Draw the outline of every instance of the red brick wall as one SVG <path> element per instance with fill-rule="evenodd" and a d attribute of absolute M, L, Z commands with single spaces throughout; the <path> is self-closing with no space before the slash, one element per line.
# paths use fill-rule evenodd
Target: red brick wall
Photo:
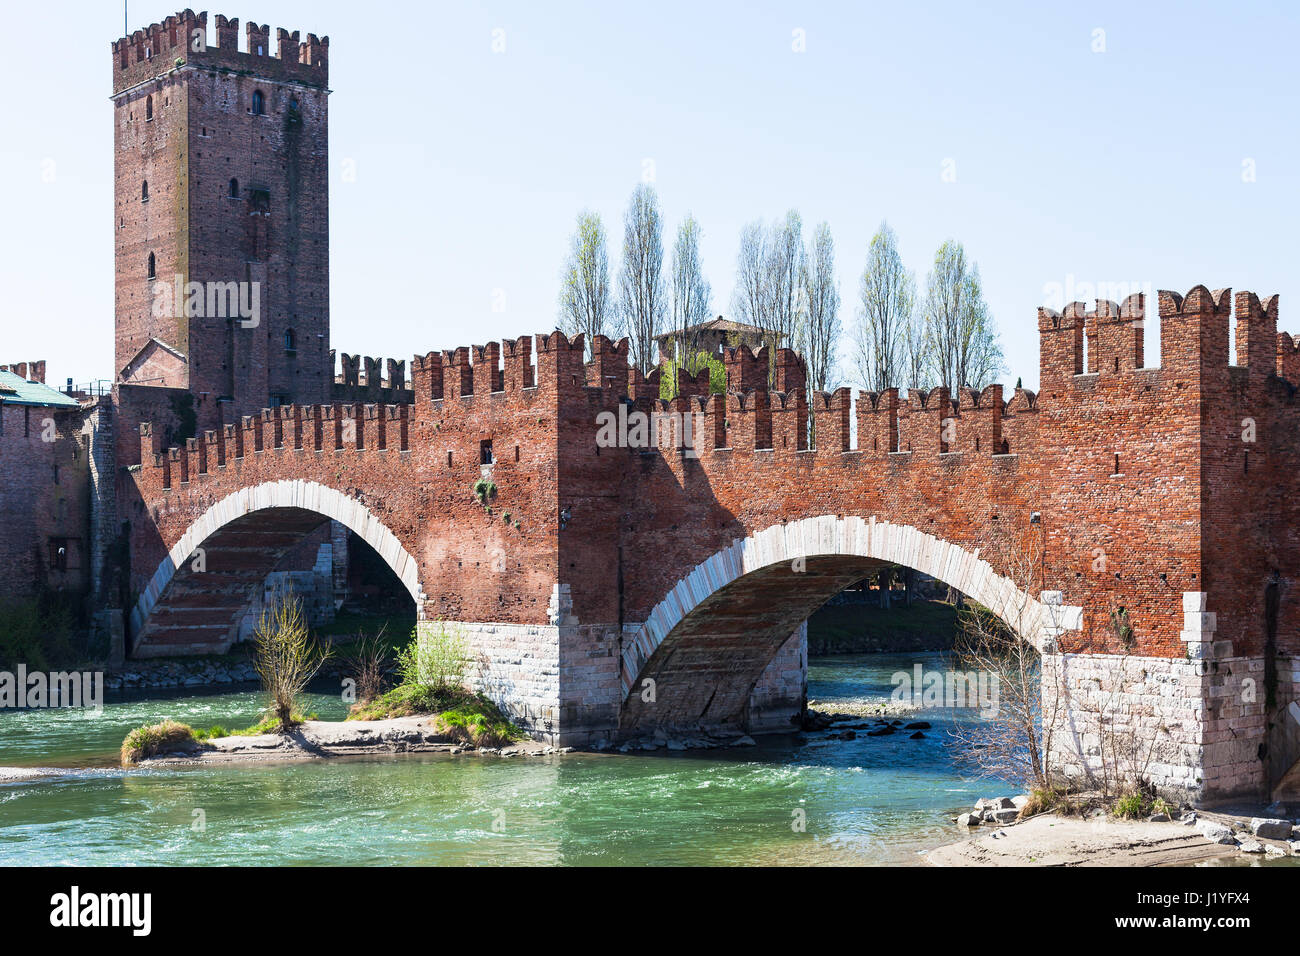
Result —
<path fill-rule="evenodd" d="M 1296 608 L 1288 583 L 1297 561 L 1292 483 L 1297 456 L 1291 385 L 1258 369 L 1278 360 L 1257 343 L 1277 342 L 1268 310 L 1248 297 L 1239 302 L 1258 361 L 1246 369 L 1227 367 L 1227 299 L 1196 289 L 1185 299 L 1162 296 L 1162 368 L 1140 369 L 1142 300 L 1041 313 L 1041 392 L 1016 391 L 1004 402 L 999 386 L 953 398 L 941 390 L 899 401 L 894 391 L 858 400 L 858 448 L 848 449 L 846 393 L 813 397 L 821 442 L 810 450 L 803 392 L 685 397 L 666 403 L 626 363 L 625 347 L 598 338 L 592 363 L 583 364 L 584 343 L 550 335 L 530 339 L 418 356 L 413 363 L 408 452 L 347 449 L 312 452 L 312 410 L 304 411 L 306 449 L 264 452 L 257 463 L 209 448 L 207 475 L 199 476 L 200 443 L 171 462 L 171 491 L 162 491 L 159 466 L 147 464 L 137 481 L 145 502 L 164 502 L 160 541 L 175 541 L 193 516 L 241 484 L 292 477 L 312 478 L 355 496 L 380 515 L 419 562 L 430 615 L 465 621 L 544 623 L 555 582 L 570 585 L 574 613 L 583 625 L 640 622 L 682 576 L 731 541 L 785 520 L 827 514 L 871 516 L 910 525 L 981 554 L 1002 570 L 1002 547 L 1026 534 L 1040 534 L 1045 554 L 1037 587 L 1063 590 L 1066 603 L 1085 607 L 1085 628 L 1066 649 L 1118 650 L 1110 613 L 1126 608 L 1140 654 L 1182 658 L 1183 592 L 1207 591 L 1218 620 L 1217 639 L 1233 639 L 1237 654 L 1262 651 L 1262 590 L 1276 567 L 1283 579 L 1279 632 L 1283 647 L 1294 647 Z M 694 412 L 696 458 L 671 447 L 671 433 L 657 449 L 597 448 L 598 414 L 616 411 L 622 401 L 634 412 Z M 471 488 L 487 472 L 497 488 L 486 508 Z M 1256 444 L 1241 442 L 1241 420 L 1251 412 L 1258 418 Z M 274 447 L 274 421 L 258 419 L 267 447 Z M 492 444 L 494 463 L 486 472 L 479 462 L 484 441 Z M 329 443 L 334 410 L 320 412 Z M 190 482 L 180 485 L 181 460 L 188 458 Z M 375 426 L 361 425 L 368 444 Z M 153 573 L 148 559 L 135 572 Z"/>
<path fill-rule="evenodd" d="M 0 528 L 0 577 L 5 583 L 0 600 L 29 598 L 43 591 L 64 591 L 80 597 L 91 581 L 89 464 L 87 439 L 81 434 L 82 416 L 80 409 L 62 410 L 28 406 L 0 405 Z M 67 571 L 52 568 L 50 545 L 52 539 L 67 539 Z"/>

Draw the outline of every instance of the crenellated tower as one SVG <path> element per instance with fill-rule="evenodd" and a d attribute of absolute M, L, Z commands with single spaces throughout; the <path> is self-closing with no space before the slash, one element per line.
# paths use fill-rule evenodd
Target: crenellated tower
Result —
<path fill-rule="evenodd" d="M 217 15 L 215 38 L 209 35 L 207 14 L 185 10 L 112 43 L 115 160 L 116 378 L 120 384 L 180 388 L 193 395 L 198 429 L 219 428 L 269 405 L 329 402 L 334 379 L 329 339 L 328 201 L 328 39 L 246 24 L 243 50 L 239 43 L 239 20 Z"/>

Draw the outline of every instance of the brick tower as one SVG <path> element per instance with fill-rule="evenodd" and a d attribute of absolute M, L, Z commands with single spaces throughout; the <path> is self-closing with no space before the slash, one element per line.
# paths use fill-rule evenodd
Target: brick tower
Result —
<path fill-rule="evenodd" d="M 215 45 L 207 35 L 207 14 L 186 10 L 112 43 L 115 162 L 115 377 L 120 384 L 182 389 L 193 395 L 199 433 L 275 404 L 327 402 L 334 372 L 329 343 L 327 70 L 328 39 L 279 30 L 274 50 L 269 27 L 247 23 L 245 49 L 239 50 L 239 21 L 217 15 Z"/>

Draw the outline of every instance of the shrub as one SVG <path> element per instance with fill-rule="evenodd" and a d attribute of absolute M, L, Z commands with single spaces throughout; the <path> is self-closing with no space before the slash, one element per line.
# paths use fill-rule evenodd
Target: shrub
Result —
<path fill-rule="evenodd" d="M 467 642 L 459 628 L 449 627 L 444 621 L 436 621 L 428 634 L 420 635 L 418 626 L 413 630 L 411 642 L 397 653 L 397 665 L 403 684 L 423 686 L 435 695 L 446 695 L 463 689 L 469 657 Z"/>
<path fill-rule="evenodd" d="M 1029 801 L 1020 809 L 1019 818 L 1024 819 L 1051 811 L 1057 807 L 1061 799 L 1060 795 L 1055 790 L 1040 788 L 1035 788 L 1030 792 Z"/>
<path fill-rule="evenodd" d="M 498 746 L 522 739 L 524 733 L 506 718 L 495 704 L 479 695 L 460 705 L 445 711 L 438 716 L 438 722 L 441 729 L 450 736 L 477 746 Z"/>
<path fill-rule="evenodd" d="M 310 635 L 299 599 L 290 593 L 277 592 L 262 613 L 255 637 L 256 651 L 255 668 L 269 699 L 268 709 L 278 731 L 284 734 L 302 719 L 295 719 L 297 699 L 330 655 Z"/>
<path fill-rule="evenodd" d="M 193 749 L 199 742 L 194 730 L 188 725 L 171 720 L 165 720 L 156 724 L 142 726 L 131 731 L 122 744 L 120 753 L 122 766 L 131 766 L 146 758 L 152 757 L 160 753 Z"/>

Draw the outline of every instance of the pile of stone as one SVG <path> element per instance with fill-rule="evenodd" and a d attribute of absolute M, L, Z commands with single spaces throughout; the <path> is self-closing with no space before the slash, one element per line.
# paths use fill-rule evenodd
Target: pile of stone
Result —
<path fill-rule="evenodd" d="M 1300 855 L 1300 827 L 1291 819 L 1254 817 L 1247 822 L 1239 820 L 1226 822 L 1203 818 L 1196 824 L 1200 832 L 1209 842 L 1229 846 L 1237 846 L 1242 854 L 1274 856 Z"/>
<path fill-rule="evenodd" d="M 1019 816 L 1021 810 L 1029 801 L 1029 795 L 1019 795 L 1014 797 L 984 798 L 977 800 L 972 811 L 962 814 L 955 818 L 955 822 L 962 827 L 977 827 L 983 825 L 1003 825 L 1013 823 Z"/>
<path fill-rule="evenodd" d="M 755 740 L 747 735 L 720 737 L 705 735 L 678 738 L 670 736 L 661 730 L 656 730 L 653 736 L 633 738 L 616 744 L 606 739 L 596 740 L 590 748 L 597 751 L 616 750 L 621 753 L 628 753 L 636 751 L 655 751 L 663 748 L 672 751 L 683 751 L 691 749 L 712 749 L 728 747 L 751 747 L 757 745 Z"/>
<path fill-rule="evenodd" d="M 178 659 L 133 662 L 124 670 L 105 674 L 104 685 L 107 690 L 114 691 L 154 688 L 193 687 L 258 682 L 252 659 L 216 660 L 196 658 L 192 660 Z"/>

